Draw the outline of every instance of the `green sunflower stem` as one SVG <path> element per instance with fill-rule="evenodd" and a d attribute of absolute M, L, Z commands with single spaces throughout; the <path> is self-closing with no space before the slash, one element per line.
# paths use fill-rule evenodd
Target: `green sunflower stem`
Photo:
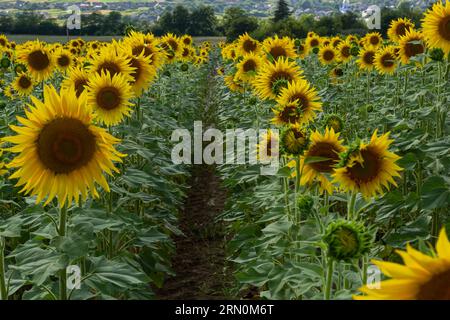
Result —
<path fill-rule="evenodd" d="M 432 222 L 431 231 L 432 243 L 435 244 L 437 240 L 439 232 L 439 211 L 435 209 L 432 214 Z"/>
<path fill-rule="evenodd" d="M 348 217 L 347 215 L 348 220 L 351 220 L 357 217 L 354 217 L 355 213 L 356 196 L 357 194 L 356 192 L 352 192 L 350 197 L 350 201 L 348 203 L 348 209 L 347 207 L 348 213 Z"/>
<path fill-rule="evenodd" d="M 60 300 L 67 300 L 67 279 L 66 268 L 64 268 L 60 270 L 59 281 L 59 296 Z M 60 210 L 60 216 L 58 232 L 59 236 L 62 237 L 66 236 L 67 211 L 67 207 L 68 206 L 64 205 L 63 206 Z"/>
<path fill-rule="evenodd" d="M 6 272 L 4 257 L 4 250 L 6 245 L 5 240 L 2 236 L 0 239 L 0 300 L 6 300 L 8 299 L 8 295 L 7 291 L 5 274 Z"/>
<path fill-rule="evenodd" d="M 299 193 L 301 176 L 300 159 L 298 156 L 295 161 L 296 165 L 296 170 L 295 189 L 295 198 L 294 202 L 295 208 L 295 219 L 301 220 L 299 219 L 298 218 L 299 211 L 298 208 L 298 197 Z"/>
<path fill-rule="evenodd" d="M 331 296 L 332 283 L 334 268 L 334 261 L 332 258 L 328 258 L 327 264 L 326 283 L 325 282 L 324 299 L 326 300 L 330 300 Z"/>
<path fill-rule="evenodd" d="M 368 258 L 365 254 L 362 258 L 362 271 L 362 283 L 364 286 L 367 282 L 367 274 L 368 262 Z"/>

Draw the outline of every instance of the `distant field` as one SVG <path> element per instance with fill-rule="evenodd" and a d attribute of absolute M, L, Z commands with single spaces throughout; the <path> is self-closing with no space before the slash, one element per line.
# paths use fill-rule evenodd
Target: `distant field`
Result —
<path fill-rule="evenodd" d="M 56 42 L 66 42 L 68 39 L 66 36 L 37 35 L 36 35 L 8 35 L 7 38 L 18 43 L 22 43 L 27 41 L 39 39 L 39 40 L 51 43 Z M 110 41 L 113 39 L 120 39 L 122 36 L 82 36 L 80 37 L 86 41 L 98 40 L 96 41 Z M 194 37 L 195 42 L 209 41 L 215 43 L 226 39 L 223 37 Z M 70 36 L 69 39 L 71 39 L 78 38 L 78 36 Z"/>

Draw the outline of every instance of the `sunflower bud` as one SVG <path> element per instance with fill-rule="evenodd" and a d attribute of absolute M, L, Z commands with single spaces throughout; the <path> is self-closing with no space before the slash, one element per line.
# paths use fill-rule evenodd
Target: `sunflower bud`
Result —
<path fill-rule="evenodd" d="M 435 48 L 431 50 L 430 49 L 429 55 L 432 60 L 437 61 L 442 61 L 444 57 L 444 52 L 439 48 Z"/>
<path fill-rule="evenodd" d="M 168 77 L 170 78 L 171 76 L 171 74 L 169 70 L 165 70 L 167 71 L 164 71 L 163 76 Z"/>
<path fill-rule="evenodd" d="M 295 39 L 294 44 L 297 48 L 298 47 L 301 45 L 302 41 L 299 39 Z"/>
<path fill-rule="evenodd" d="M 297 202 L 298 208 L 300 211 L 301 212 L 307 214 L 311 212 L 314 205 L 314 199 L 309 195 L 300 195 L 298 198 Z"/>
<path fill-rule="evenodd" d="M 314 47 L 312 51 L 314 54 L 318 54 L 319 50 L 319 48 L 318 47 Z"/>
<path fill-rule="evenodd" d="M 184 63 L 180 66 L 180 70 L 184 72 L 188 71 L 189 67 L 188 64 Z"/>
<path fill-rule="evenodd" d="M 353 221 L 341 220 L 337 220 L 329 224 L 323 237 L 323 240 L 327 247 L 329 257 L 330 257 L 336 260 L 348 261 L 359 258 L 368 252 L 373 242 L 373 234 L 361 223 Z"/>
<path fill-rule="evenodd" d="M 360 46 L 352 46 L 350 50 L 351 55 L 355 57 L 359 55 L 360 48 L 358 47 Z"/>
<path fill-rule="evenodd" d="M 8 57 L 4 57 L 0 60 L 0 64 L 1 68 L 6 69 L 10 67 L 11 63 L 10 59 Z"/>
<path fill-rule="evenodd" d="M 336 133 L 341 132 L 343 128 L 343 122 L 341 118 L 341 117 L 336 114 L 329 114 L 325 120 L 325 126 L 331 128 L 333 128 Z"/>

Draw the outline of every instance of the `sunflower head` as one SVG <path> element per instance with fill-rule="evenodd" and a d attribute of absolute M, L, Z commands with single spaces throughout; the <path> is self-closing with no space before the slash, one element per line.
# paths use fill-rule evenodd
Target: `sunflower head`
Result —
<path fill-rule="evenodd" d="M 439 48 L 443 50 L 446 55 L 450 52 L 450 1 L 445 1 L 445 5 L 442 1 L 440 1 L 433 4 L 432 8 L 427 11 L 424 16 L 422 20 L 422 27 L 424 36 L 428 44 L 432 48 Z"/>
<path fill-rule="evenodd" d="M 17 76 L 13 82 L 13 87 L 17 93 L 21 96 L 26 96 L 30 94 L 33 90 L 34 86 L 34 82 L 32 78 L 26 74 L 22 73 Z"/>
<path fill-rule="evenodd" d="M 37 41 L 23 47 L 16 53 L 20 62 L 26 65 L 30 75 L 38 81 L 42 81 L 50 78 L 53 72 L 55 64 L 54 62 L 54 58 L 50 51 L 46 45 L 38 41 Z"/>
<path fill-rule="evenodd" d="M 8 69 L 11 65 L 11 60 L 7 57 L 5 56 L 1 58 L 0 63 L 0 67 L 3 69 Z"/>
<path fill-rule="evenodd" d="M 373 235 L 362 223 L 353 221 L 339 220 L 331 222 L 326 229 L 323 238 L 323 242 L 325 243 L 329 257 L 337 261 L 343 261 L 350 262 L 351 260 L 359 258 L 369 251 L 373 242 Z"/>
<path fill-rule="evenodd" d="M 339 115 L 335 114 L 330 114 L 326 117 L 325 122 L 325 126 L 331 128 L 337 133 L 342 131 L 343 127 L 343 121 L 341 117 Z"/>
<path fill-rule="evenodd" d="M 297 126 L 288 126 L 282 130 L 280 136 L 280 146 L 282 153 L 290 155 L 297 156 L 301 155 L 308 148 L 309 140 L 309 135 L 307 131 Z"/>
<path fill-rule="evenodd" d="M 404 18 L 399 18 L 399 19 L 391 21 L 390 27 L 389 28 L 387 32 L 387 34 L 390 40 L 394 42 L 399 42 L 400 38 L 406 35 L 406 32 L 411 30 L 414 29 L 414 23 L 412 23 L 410 19 Z"/>
<path fill-rule="evenodd" d="M 383 48 L 378 49 L 374 57 L 374 65 L 378 72 L 382 74 L 393 74 L 395 71 L 397 67 L 397 61 L 396 48 L 392 46 L 387 46 Z"/>
<path fill-rule="evenodd" d="M 425 53 L 425 48 L 426 50 L 425 44 L 424 37 L 422 33 L 414 30 L 407 30 L 405 35 L 400 37 L 399 44 L 399 56 L 403 64 L 407 64 L 410 60 L 412 58 L 418 55 Z"/>
<path fill-rule="evenodd" d="M 336 49 L 331 46 L 324 46 L 320 48 L 318 53 L 319 57 L 319 60 L 323 65 L 327 65 L 332 63 L 336 60 L 338 56 L 338 51 L 337 53 Z"/>

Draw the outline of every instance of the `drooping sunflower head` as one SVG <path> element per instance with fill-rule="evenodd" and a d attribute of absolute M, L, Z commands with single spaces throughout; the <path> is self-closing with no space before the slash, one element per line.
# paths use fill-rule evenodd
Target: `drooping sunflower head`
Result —
<path fill-rule="evenodd" d="M 443 228 L 439 235 L 434 252 L 430 255 L 420 252 L 408 244 L 405 251 L 399 250 L 397 252 L 403 260 L 404 264 L 374 260 L 372 262 L 381 269 L 384 274 L 392 279 L 387 280 L 376 283 L 371 286 L 364 286 L 358 290 L 365 294 L 364 296 L 354 296 L 353 298 L 357 300 L 450 300 L 450 243 L 446 234 L 445 228 Z"/>
<path fill-rule="evenodd" d="M 237 43 L 237 47 L 241 56 L 243 56 L 247 54 L 256 53 L 260 50 L 260 43 L 256 40 L 249 36 L 247 32 L 238 38 Z"/>
<path fill-rule="evenodd" d="M 405 64 L 409 63 L 411 58 L 424 53 L 426 48 L 425 45 L 424 37 L 422 33 L 413 29 L 406 31 L 405 35 L 400 37 L 399 42 L 399 54 L 401 61 Z"/>
<path fill-rule="evenodd" d="M 309 143 L 309 135 L 307 131 L 298 126 L 286 126 L 282 131 L 280 137 L 280 148 L 282 153 L 289 155 L 298 156 L 302 155 L 307 148 Z"/>
<path fill-rule="evenodd" d="M 131 106 L 133 105 L 130 101 L 133 97 L 133 90 L 125 76 L 119 73 L 113 76 L 110 75 L 109 72 L 102 72 L 101 74 L 95 73 L 90 78 L 87 87 L 87 105 L 93 110 L 96 117 L 96 120 L 107 125 L 115 125 L 121 122 L 125 116 L 129 116 L 132 111 Z"/>
<path fill-rule="evenodd" d="M 265 62 L 259 55 L 252 53 L 248 54 L 245 54 L 236 66 L 237 71 L 236 74 L 236 78 L 242 81 L 247 82 L 251 82 L 254 78 L 258 72 L 261 67 Z"/>
<path fill-rule="evenodd" d="M 333 63 L 337 58 L 338 52 L 331 46 L 323 46 L 319 49 L 318 58 L 322 65 L 327 65 Z"/>
<path fill-rule="evenodd" d="M 18 94 L 20 96 L 27 96 L 31 94 L 34 88 L 34 82 L 32 78 L 28 75 L 24 73 L 21 73 L 14 79 L 12 85 L 14 89 Z"/>
<path fill-rule="evenodd" d="M 309 147 L 301 159 L 301 166 L 303 166 L 303 174 L 300 181 L 302 185 L 311 184 L 315 181 L 319 182 L 322 191 L 327 191 L 330 195 L 333 191 L 333 186 L 327 176 L 332 173 L 339 161 L 339 154 L 346 150 L 339 138 L 339 133 L 335 133 L 333 129 L 326 128 L 323 134 L 316 130 L 311 135 Z"/>
<path fill-rule="evenodd" d="M 274 62 L 281 58 L 296 58 L 296 52 L 295 47 L 294 40 L 288 37 L 279 38 L 277 35 L 272 38 L 266 38 L 262 44 L 264 52 L 266 52 L 270 59 L 273 59 Z"/>
<path fill-rule="evenodd" d="M 19 61 L 25 64 L 32 77 L 38 81 L 42 81 L 50 78 L 54 70 L 55 63 L 54 62 L 54 58 L 47 47 L 41 42 L 38 41 L 25 45 L 17 51 L 17 56 Z"/>
<path fill-rule="evenodd" d="M 77 97 L 80 97 L 83 92 L 84 92 L 86 87 L 89 80 L 89 76 L 88 72 L 84 69 L 80 67 L 77 67 L 69 69 L 68 73 L 66 77 L 62 82 L 61 87 L 66 89 L 67 90 L 71 87 L 73 88 L 75 92 Z"/>
<path fill-rule="evenodd" d="M 372 234 L 362 223 L 340 219 L 330 223 L 326 229 L 323 237 L 323 241 L 327 248 L 327 253 L 329 257 L 337 261 L 343 261 L 350 262 L 351 260 L 360 258 L 370 250 L 373 242 L 373 238 Z"/>
<path fill-rule="evenodd" d="M 281 106 L 290 107 L 282 112 L 277 116 L 284 119 L 286 115 L 285 112 L 289 110 L 292 106 L 296 106 L 297 113 L 296 121 L 290 123 L 297 123 L 301 125 L 307 124 L 318 116 L 316 113 L 322 111 L 322 103 L 315 88 L 311 86 L 307 80 L 303 79 L 298 79 L 287 84 L 287 87 L 282 89 L 280 94 L 277 99 L 277 103 Z"/>
<path fill-rule="evenodd" d="M 378 49 L 374 57 L 374 65 L 377 71 L 381 74 L 393 74 L 395 71 L 397 67 L 397 62 L 396 51 L 394 47 L 392 46 L 387 46 L 382 48 Z"/>
<path fill-rule="evenodd" d="M 400 177 L 399 173 L 402 169 L 395 163 L 401 158 L 388 150 L 390 145 L 394 141 L 389 139 L 389 132 L 378 137 L 376 130 L 373 134 L 369 143 L 362 142 L 355 148 L 350 148 L 349 152 L 341 154 L 342 160 L 335 170 L 333 176 L 335 182 L 339 183 L 340 187 L 345 191 L 360 192 L 366 199 L 383 193 L 385 189 L 389 190 L 390 185 L 398 186 L 393 178 Z"/>
<path fill-rule="evenodd" d="M 263 99 L 276 99 L 280 94 L 283 88 L 287 87 L 289 83 L 300 79 L 302 72 L 298 66 L 294 61 L 290 61 L 286 58 L 280 58 L 273 63 L 268 62 L 263 65 L 255 78 L 253 84 L 257 94 Z"/>
<path fill-rule="evenodd" d="M 360 69 L 369 71 L 373 69 L 374 67 L 376 51 L 375 49 L 368 47 L 370 48 L 365 48 L 361 49 L 359 56 L 359 58 L 357 61 L 358 64 Z"/>
<path fill-rule="evenodd" d="M 18 154 L 7 166 L 16 170 L 9 179 L 18 179 L 16 186 L 22 187 L 21 193 L 37 196 L 36 201 L 38 203 L 47 197 L 44 206 L 57 197 L 60 206 L 69 205 L 74 201 L 78 203 L 80 196 L 85 201 L 89 192 L 98 197 L 95 183 L 102 186 L 105 190 L 109 191 L 108 184 L 102 172 L 112 175 L 112 171 L 118 172 L 112 161 L 120 162 L 123 155 L 116 151 L 114 147 L 119 141 L 102 129 L 91 124 L 92 116 L 89 109 L 85 107 L 86 100 L 84 94 L 79 100 L 73 90 L 62 90 L 59 95 L 53 87 L 45 86 L 44 91 L 44 102 L 32 97 L 33 105 L 25 112 L 26 118 L 16 117 L 22 126 L 11 125 L 11 129 L 18 134 L 2 139 L 15 145 L 7 150 Z"/>
<path fill-rule="evenodd" d="M 391 21 L 390 26 L 387 32 L 387 34 L 390 40 L 394 42 L 399 42 L 401 37 L 405 36 L 407 31 L 413 30 L 414 28 L 414 24 L 410 19 L 406 18 L 401 18 Z"/>
<path fill-rule="evenodd" d="M 428 44 L 430 48 L 439 48 L 443 50 L 447 55 L 450 51 L 450 1 L 445 1 L 445 5 L 442 1 L 440 1 L 433 4 L 432 8 L 427 11 L 424 16 L 422 20 L 422 30 Z"/>

